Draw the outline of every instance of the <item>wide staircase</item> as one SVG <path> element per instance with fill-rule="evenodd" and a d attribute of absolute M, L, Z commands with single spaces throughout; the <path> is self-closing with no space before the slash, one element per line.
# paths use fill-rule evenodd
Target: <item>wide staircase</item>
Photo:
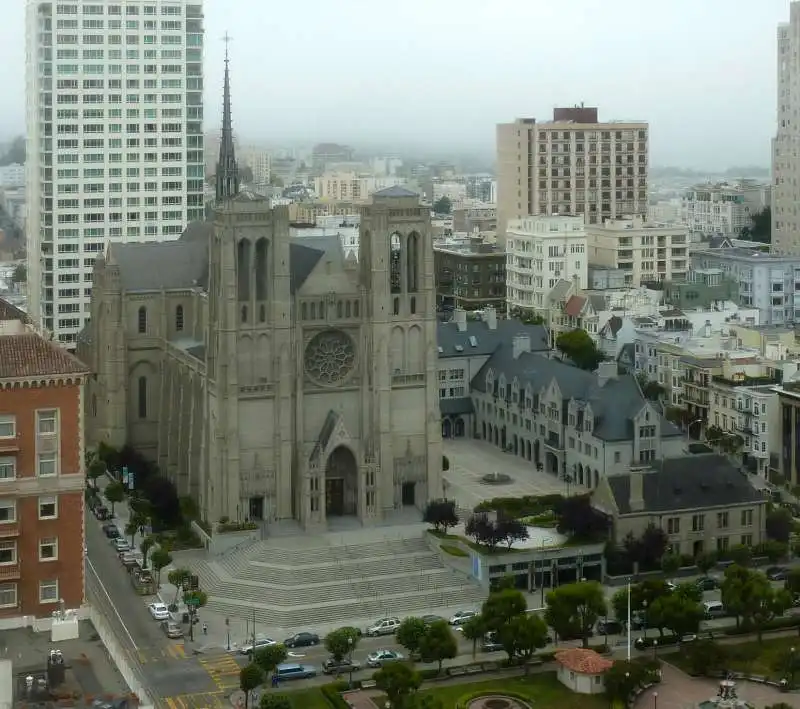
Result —
<path fill-rule="evenodd" d="M 292 546 L 280 538 L 259 542 L 214 560 L 196 563 L 193 570 L 199 575 L 201 586 L 209 593 L 208 610 L 226 616 L 254 620 L 262 627 L 288 629 L 347 623 L 360 619 L 421 614 L 435 609 L 478 606 L 486 594 L 474 581 L 446 566 L 428 546 L 422 536 L 382 539 L 374 541 L 354 541 L 342 535 L 316 537 L 305 546 Z"/>

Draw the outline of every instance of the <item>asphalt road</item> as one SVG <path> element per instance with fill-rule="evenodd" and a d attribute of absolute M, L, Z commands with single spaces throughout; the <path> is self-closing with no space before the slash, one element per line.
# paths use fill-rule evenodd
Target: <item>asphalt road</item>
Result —
<path fill-rule="evenodd" d="M 184 694 L 219 690 L 220 686 L 213 673 L 191 651 L 189 642 L 174 641 L 166 637 L 147 609 L 147 599 L 137 595 L 131 585 L 128 574 L 101 529 L 101 524 L 92 517 L 87 517 L 86 532 L 87 554 L 87 595 L 91 603 L 101 610 L 128 653 L 133 664 L 138 667 L 146 685 L 156 697 L 166 697 Z M 231 665 L 230 658 L 223 655 L 222 661 Z"/>

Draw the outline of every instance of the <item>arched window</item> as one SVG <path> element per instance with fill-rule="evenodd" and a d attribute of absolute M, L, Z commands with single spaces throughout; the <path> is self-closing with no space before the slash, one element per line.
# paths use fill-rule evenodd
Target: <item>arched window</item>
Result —
<path fill-rule="evenodd" d="M 351 301 L 347 300 L 345 304 L 345 316 L 348 318 L 352 317 L 351 316 Z"/>
<path fill-rule="evenodd" d="M 406 246 L 407 256 L 407 261 L 406 265 L 407 273 L 407 290 L 412 293 L 418 291 L 418 266 L 419 244 L 419 235 L 415 232 L 411 232 L 407 238 Z"/>
<path fill-rule="evenodd" d="M 399 315 L 399 298 L 395 297 L 393 300 L 393 314 L 395 315 Z"/>
<path fill-rule="evenodd" d="M 246 239 L 241 239 L 237 245 L 237 283 L 238 299 L 241 301 L 246 301 L 250 299 L 251 252 L 251 246 L 250 241 Z"/>
<path fill-rule="evenodd" d="M 255 280 L 256 300 L 262 301 L 267 299 L 268 295 L 267 291 L 268 275 L 268 253 L 269 243 L 266 238 L 261 238 L 256 242 L 255 251 Z"/>
<path fill-rule="evenodd" d="M 184 327 L 184 311 L 182 305 L 177 305 L 175 313 L 175 329 L 179 332 L 183 331 Z"/>
<path fill-rule="evenodd" d="M 411 296 L 410 301 L 410 314 L 413 314 L 412 315 L 416 313 L 416 298 Z"/>
<path fill-rule="evenodd" d="M 320 319 L 324 319 L 325 317 L 325 305 L 323 301 L 320 301 L 319 306 L 319 315 Z"/>
<path fill-rule="evenodd" d="M 343 316 L 343 302 L 341 301 L 337 301 L 336 311 L 337 313 L 337 318 L 342 318 Z"/>
<path fill-rule="evenodd" d="M 307 320 L 308 318 L 308 310 L 307 305 L 305 302 L 301 304 L 301 319 L 303 320 Z"/>
<path fill-rule="evenodd" d="M 259 321 L 263 324 L 266 320 L 266 312 L 265 305 L 261 304 L 259 307 Z"/>
<path fill-rule="evenodd" d="M 245 324 L 248 320 L 248 309 L 246 305 L 241 306 L 241 322 Z"/>
<path fill-rule="evenodd" d="M 390 236 L 389 253 L 390 289 L 390 293 L 397 293 L 401 292 L 401 238 L 398 233 L 394 233 Z"/>
<path fill-rule="evenodd" d="M 97 416 L 97 396 L 94 394 L 92 394 L 91 404 L 92 410 L 92 416 L 95 417 Z"/>
<path fill-rule="evenodd" d="M 143 334 L 147 333 L 147 311 L 146 307 L 142 306 L 138 309 L 138 333 Z"/>
<path fill-rule="evenodd" d="M 353 306 L 354 317 L 358 318 L 359 316 L 360 318 L 360 305 L 359 301 L 354 301 Z"/>
<path fill-rule="evenodd" d="M 143 419 L 147 417 L 148 402 L 147 379 L 145 376 L 140 376 L 137 383 L 138 389 L 137 396 L 138 410 L 138 416 Z"/>
<path fill-rule="evenodd" d="M 313 301 L 310 305 L 310 319 L 315 321 L 316 317 L 316 305 Z"/>

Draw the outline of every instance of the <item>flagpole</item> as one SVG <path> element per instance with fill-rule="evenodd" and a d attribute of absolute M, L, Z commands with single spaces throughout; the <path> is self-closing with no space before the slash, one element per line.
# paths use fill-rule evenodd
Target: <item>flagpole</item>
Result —
<path fill-rule="evenodd" d="M 627 585 L 627 659 L 629 663 L 631 660 L 631 612 L 631 584 L 629 578 Z"/>

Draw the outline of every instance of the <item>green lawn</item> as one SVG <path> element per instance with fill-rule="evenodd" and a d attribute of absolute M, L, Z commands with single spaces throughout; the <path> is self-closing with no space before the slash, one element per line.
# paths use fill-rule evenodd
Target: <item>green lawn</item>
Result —
<path fill-rule="evenodd" d="M 421 695 L 430 695 L 439 699 L 447 709 L 453 709 L 461 697 L 477 692 L 503 694 L 504 690 L 518 694 L 527 698 L 536 706 L 551 709 L 608 709 L 608 699 L 603 695 L 581 695 L 573 693 L 558 681 L 555 673 L 537 673 L 529 676 L 489 680 L 478 682 L 448 685 L 424 690 Z"/>
<path fill-rule="evenodd" d="M 331 707 L 321 690 L 316 686 L 311 688 L 293 690 L 286 688 L 281 689 L 280 693 L 285 695 L 291 700 L 293 709 L 331 709 Z"/>
<path fill-rule="evenodd" d="M 469 553 L 464 550 L 460 547 L 456 545 L 448 544 L 440 544 L 440 550 L 449 555 L 457 557 L 469 557 Z"/>
<path fill-rule="evenodd" d="M 761 644 L 754 640 L 741 643 L 721 644 L 726 656 L 724 666 L 733 671 L 768 677 L 777 680 L 783 677 L 789 664 L 788 658 L 792 647 L 797 648 L 800 653 L 800 639 L 796 636 L 766 639 Z M 685 656 L 680 653 L 658 653 L 664 660 L 673 664 L 689 673 L 691 667 Z"/>

